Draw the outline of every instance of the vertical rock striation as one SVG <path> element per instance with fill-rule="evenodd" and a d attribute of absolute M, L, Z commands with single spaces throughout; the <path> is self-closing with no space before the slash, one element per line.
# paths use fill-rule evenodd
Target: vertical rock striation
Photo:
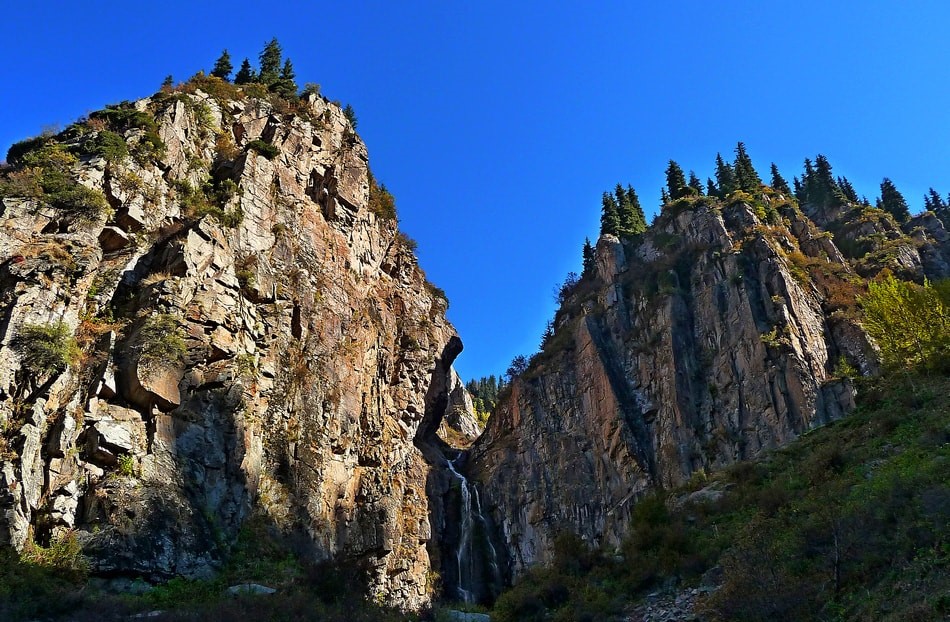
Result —
<path fill-rule="evenodd" d="M 516 575 L 530 564 L 551 560 L 553 540 L 561 530 L 577 534 L 593 545 L 616 545 L 625 534 L 634 502 L 648 490 L 680 484 L 697 471 L 717 469 L 784 444 L 811 428 L 840 417 L 854 405 L 850 381 L 835 374 L 841 360 L 866 374 L 876 370 L 875 348 L 858 324 L 853 310 L 861 279 L 829 236 L 783 196 L 768 192 L 757 206 L 739 200 L 727 205 L 708 199 L 684 200 L 667 207 L 650 231 L 624 244 L 612 236 L 602 236 L 596 248 L 596 268 L 579 282 L 556 316 L 554 336 L 524 374 L 514 380 L 471 451 L 467 473 L 483 491 L 482 501 L 499 527 Z M 884 263 L 920 278 L 925 272 L 914 243 L 897 228 L 888 244 L 881 235 L 870 238 L 893 252 L 860 264 L 862 272 Z M 923 240 L 917 247 L 940 244 L 936 220 L 927 218 L 915 231 Z M 940 265 L 935 251 L 928 263 Z"/>

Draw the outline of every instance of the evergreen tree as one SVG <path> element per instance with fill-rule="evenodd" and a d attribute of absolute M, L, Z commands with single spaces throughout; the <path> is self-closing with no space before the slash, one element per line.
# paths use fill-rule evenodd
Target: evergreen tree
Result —
<path fill-rule="evenodd" d="M 774 190 L 787 196 L 792 194 L 786 181 L 780 173 L 774 161 L 771 165 L 771 186 Z"/>
<path fill-rule="evenodd" d="M 595 251 L 589 239 L 590 238 L 585 238 L 585 242 L 583 248 L 583 265 L 582 276 L 587 276 L 593 272 L 595 266 L 596 258 Z"/>
<path fill-rule="evenodd" d="M 234 83 L 239 85 L 254 82 L 257 80 L 256 74 L 250 64 L 249 59 L 245 58 L 242 63 L 234 79 Z"/>
<path fill-rule="evenodd" d="M 719 190 L 719 195 L 722 199 L 726 197 L 737 189 L 735 173 L 731 165 L 725 162 L 719 153 L 717 153 L 716 160 L 716 179 Z"/>
<path fill-rule="evenodd" d="M 228 81 L 233 68 L 230 56 L 226 48 L 224 49 L 221 55 L 216 62 L 212 70 L 211 75 L 219 78 L 223 80 Z"/>
<path fill-rule="evenodd" d="M 713 197 L 721 197 L 719 189 L 711 178 L 707 178 L 707 190 L 706 195 Z"/>
<path fill-rule="evenodd" d="M 298 89 L 296 82 L 294 81 L 295 75 L 290 58 L 287 58 L 284 63 L 279 80 L 270 89 L 284 98 L 291 98 L 296 97 Z"/>
<path fill-rule="evenodd" d="M 837 185 L 846 200 L 852 203 L 858 203 L 859 199 L 853 186 L 847 178 L 843 176 L 839 176 L 837 179 Z"/>
<path fill-rule="evenodd" d="M 690 170 L 689 177 L 688 186 L 696 191 L 696 195 L 704 195 L 704 188 L 702 183 L 694 171 Z"/>
<path fill-rule="evenodd" d="M 161 91 L 168 92 L 172 89 L 174 85 L 174 81 L 173 76 L 170 74 L 166 76 L 161 85 Z"/>
<path fill-rule="evenodd" d="M 815 165 L 813 190 L 815 197 L 810 196 L 808 200 L 825 205 L 829 205 L 835 203 L 843 203 L 845 200 L 845 196 L 839 186 L 832 172 L 832 168 L 827 158 L 823 154 L 816 155 Z"/>
<path fill-rule="evenodd" d="M 354 108 L 349 104 L 347 104 L 342 111 L 344 115 L 351 125 L 353 130 L 355 131 L 357 127 L 357 117 Z"/>
<path fill-rule="evenodd" d="M 670 195 L 666 187 L 661 187 L 661 207 L 666 205 L 670 203 L 671 199 Z"/>
<path fill-rule="evenodd" d="M 793 176 L 793 180 L 794 194 L 796 198 L 800 203 L 804 203 L 805 195 L 804 186 L 797 176 Z"/>
<path fill-rule="evenodd" d="M 937 193 L 932 187 L 924 197 L 925 210 L 931 211 L 936 213 L 949 207 L 947 203 L 945 203 L 939 193 Z"/>
<path fill-rule="evenodd" d="M 620 225 L 618 209 L 615 198 L 608 193 L 604 192 L 602 200 L 601 229 L 601 235 L 609 234 L 612 235 L 618 235 Z"/>
<path fill-rule="evenodd" d="M 891 180 L 884 178 L 881 184 L 881 196 L 877 201 L 877 207 L 890 213 L 898 223 L 906 223 L 910 218 L 910 213 L 906 201 Z"/>
<path fill-rule="evenodd" d="M 682 169 L 674 160 L 670 160 L 666 173 L 667 186 L 670 198 L 674 200 L 681 198 L 686 194 L 685 189 L 688 185 Z"/>
<path fill-rule="evenodd" d="M 267 86 L 271 86 L 279 80 L 281 68 L 282 52 L 278 39 L 274 38 L 266 44 L 259 57 L 260 64 L 259 81 Z"/>
<path fill-rule="evenodd" d="M 619 226 L 619 235 L 629 237 L 643 233 L 647 227 L 645 219 L 645 215 L 641 207 L 638 196 L 632 186 L 628 185 L 625 191 L 618 182 L 615 192 L 617 199 Z"/>
<path fill-rule="evenodd" d="M 751 159 L 746 152 L 744 144 L 740 140 L 735 150 L 736 156 L 733 168 L 737 188 L 750 193 L 757 192 L 762 182 L 752 164 Z"/>

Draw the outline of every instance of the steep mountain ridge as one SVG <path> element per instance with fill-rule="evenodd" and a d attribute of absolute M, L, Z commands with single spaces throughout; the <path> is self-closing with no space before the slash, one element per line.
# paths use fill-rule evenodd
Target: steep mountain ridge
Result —
<path fill-rule="evenodd" d="M 617 546 L 628 532 L 633 504 L 648 491 L 680 485 L 694 473 L 715 470 L 785 444 L 814 427 L 839 418 L 853 407 L 853 388 L 838 369 L 850 367 L 865 375 L 877 371 L 876 349 L 859 324 L 855 306 L 865 276 L 886 267 L 912 278 L 948 276 L 938 261 L 923 262 L 917 247 L 934 256 L 948 251 L 942 225 L 926 215 L 908 223 L 909 237 L 880 209 L 856 228 L 837 227 L 838 236 L 823 232 L 805 213 L 826 224 L 833 221 L 815 204 L 800 210 L 794 200 L 767 188 L 758 196 L 737 196 L 728 201 L 695 196 L 670 203 L 647 233 L 622 241 L 605 234 L 596 245 L 596 266 L 573 287 L 554 320 L 554 333 L 526 371 L 514 379 L 470 453 L 469 473 L 483 491 L 482 500 L 500 529 L 516 576 L 533 564 L 552 561 L 556 536 L 564 532 L 578 535 L 591 546 Z M 848 260 L 835 243 L 849 241 L 853 256 L 867 261 Z M 844 207 L 840 213 L 870 210 Z"/>
<path fill-rule="evenodd" d="M 370 177 L 365 147 L 340 107 L 313 93 L 292 102 L 200 76 L 180 89 L 98 112 L 60 134 L 15 146 L 3 194 L 0 282 L 4 310 L 0 343 L 0 417 L 3 433 L 0 539 L 18 549 L 76 537 L 98 575 L 153 578 L 207 577 L 221 564 L 244 521 L 256 512 L 312 559 L 342 560 L 363 570 L 375 600 L 417 610 L 433 595 L 427 544 L 432 538 L 426 485 L 431 467 L 414 443 L 439 428 L 453 388 L 451 364 L 462 344 L 444 315 L 447 302 L 420 270 L 409 239 L 397 231 L 391 197 Z M 31 366 L 35 351 L 76 344 L 82 353 Z M 478 427 L 455 411 L 452 420 L 469 434 Z"/>

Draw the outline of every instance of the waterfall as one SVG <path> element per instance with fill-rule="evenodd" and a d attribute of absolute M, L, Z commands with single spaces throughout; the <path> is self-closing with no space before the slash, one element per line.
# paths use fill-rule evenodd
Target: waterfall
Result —
<path fill-rule="evenodd" d="M 454 460 L 446 460 L 447 469 L 459 482 L 461 502 L 458 540 L 455 552 L 457 571 L 457 596 L 462 602 L 473 603 L 478 601 L 480 595 L 484 595 L 486 587 L 485 577 L 479 572 L 486 560 L 491 571 L 490 583 L 501 586 L 502 576 L 497 559 L 497 553 L 490 536 L 489 524 L 482 510 L 478 490 L 457 470 L 455 462 L 463 455 L 459 454 Z M 477 550 L 476 545 L 476 527 L 487 544 L 487 550 Z"/>

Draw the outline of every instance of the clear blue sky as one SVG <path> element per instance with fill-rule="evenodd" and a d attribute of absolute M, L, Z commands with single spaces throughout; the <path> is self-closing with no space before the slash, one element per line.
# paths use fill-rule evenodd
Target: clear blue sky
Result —
<path fill-rule="evenodd" d="M 503 372 L 514 354 L 534 352 L 546 321 L 553 316 L 552 289 L 570 270 L 579 270 L 582 242 L 598 233 L 600 194 L 620 181 L 635 185 L 647 210 L 655 210 L 666 164 L 671 157 L 706 179 L 718 150 L 730 158 L 736 141 L 743 140 L 763 177 L 774 160 L 788 179 L 800 171 L 802 160 L 821 152 L 872 201 L 882 176 L 891 177 L 916 211 L 928 186 L 950 193 L 950 2 L 797 1 L 771 2 L 301 2 L 296 9 L 279 2 L 91 2 L 12 2 L 5 6 L 0 31 L 6 54 L 0 70 L 0 156 L 10 143 L 114 102 L 152 94 L 168 73 L 181 80 L 212 64 L 224 47 L 236 58 L 256 57 L 265 42 L 276 35 L 296 67 L 299 83 L 320 82 L 324 95 L 354 105 L 375 174 L 395 193 L 404 231 L 418 240 L 422 266 L 451 299 L 449 314 L 467 345 L 456 366 L 464 378 Z"/>

